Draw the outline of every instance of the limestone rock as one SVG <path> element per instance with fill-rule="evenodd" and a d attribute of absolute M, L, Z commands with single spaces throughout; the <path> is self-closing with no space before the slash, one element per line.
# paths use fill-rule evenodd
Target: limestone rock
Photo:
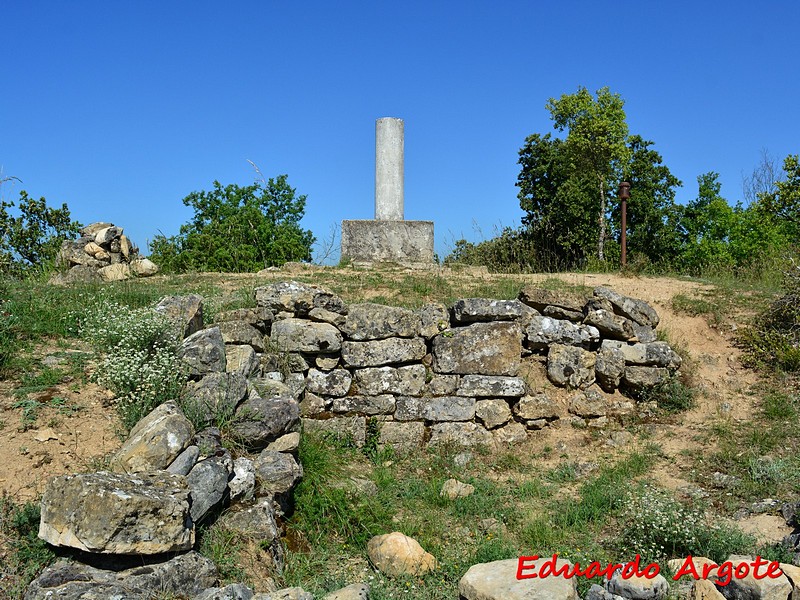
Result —
<path fill-rule="evenodd" d="M 417 541 L 399 532 L 372 537 L 368 543 L 367 550 L 369 558 L 376 568 L 386 575 L 394 577 L 404 575 L 421 575 L 435 569 L 437 565 L 435 558 L 421 547 Z"/>
<path fill-rule="evenodd" d="M 585 600 L 629 600 L 621 596 L 613 594 L 597 584 L 593 584 L 590 588 L 586 596 Z"/>
<path fill-rule="evenodd" d="M 157 265 L 147 258 L 138 258 L 131 261 L 130 264 L 131 271 L 138 277 L 149 277 L 158 273 L 159 269 Z"/>
<path fill-rule="evenodd" d="M 338 366 L 340 358 L 338 354 L 334 354 L 328 355 L 319 354 L 314 357 L 314 363 L 317 368 L 321 370 L 329 371 L 336 368 Z"/>
<path fill-rule="evenodd" d="M 226 586 L 222 588 L 217 587 L 207 589 L 191 600 L 252 600 L 254 594 L 252 590 L 243 584 L 235 583 Z"/>
<path fill-rule="evenodd" d="M 438 373 L 496 375 L 515 376 L 519 372 L 522 333 L 518 324 L 510 322 L 496 322 L 492 323 L 478 323 L 445 331 L 433 338 L 433 370 Z"/>
<path fill-rule="evenodd" d="M 518 558 L 473 565 L 459 581 L 459 595 L 465 600 L 579 600 L 575 578 L 554 577 L 517 579 Z M 525 563 L 537 572 L 541 564 L 550 559 L 542 558 Z M 564 567 L 571 569 L 573 565 L 568 561 L 558 558 L 556 568 L 560 569 Z"/>
<path fill-rule="evenodd" d="M 427 348 L 423 338 L 403 338 L 391 337 L 386 339 L 362 342 L 346 341 L 342 343 L 342 356 L 345 366 L 352 367 L 370 367 L 395 364 L 421 360 L 427 353 Z"/>
<path fill-rule="evenodd" d="M 226 359 L 226 372 L 241 375 L 246 378 L 254 375 L 259 371 L 260 363 L 259 357 L 251 346 L 247 345 L 226 345 L 225 349 Z"/>
<path fill-rule="evenodd" d="M 75 283 L 100 283 L 102 279 L 95 268 L 87 265 L 76 265 L 62 273 L 56 273 L 50 278 L 49 283 L 56 285 L 67 285 Z"/>
<path fill-rule="evenodd" d="M 614 349 L 619 351 L 623 356 L 626 364 L 640 366 L 652 366 L 676 369 L 681 366 L 682 360 L 678 354 L 671 348 L 667 342 L 659 341 L 644 343 L 627 344 L 612 340 L 604 340 L 602 344 L 602 349 Z"/>
<path fill-rule="evenodd" d="M 516 422 L 512 422 L 493 430 L 491 432 L 498 447 L 505 447 L 516 444 L 525 442 L 527 439 L 527 431 L 524 425 Z"/>
<path fill-rule="evenodd" d="M 262 334 L 258 329 L 244 321 L 225 321 L 217 324 L 225 344 L 248 345 L 252 347 L 256 352 L 264 352 L 265 349 L 264 338 Z"/>
<path fill-rule="evenodd" d="M 228 483 L 228 487 L 231 503 L 240 500 L 248 500 L 252 499 L 255 489 L 255 468 L 252 461 L 245 457 L 238 457 L 233 462 L 233 477 Z"/>
<path fill-rule="evenodd" d="M 306 389 L 312 393 L 330 396 L 347 396 L 352 382 L 352 377 L 347 369 L 336 369 L 326 372 L 313 369 L 309 370 L 306 382 Z"/>
<path fill-rule="evenodd" d="M 202 329 L 203 325 L 203 297 L 197 294 L 190 294 L 182 296 L 166 296 L 159 301 L 155 308 L 156 312 L 166 315 L 169 319 L 178 323 L 182 329 L 184 338 L 189 336 Z"/>
<path fill-rule="evenodd" d="M 626 318 L 609 311 L 603 310 L 592 310 L 587 313 L 584 323 L 597 328 L 603 336 L 621 340 L 630 340 L 636 337 L 633 328 L 632 322 Z"/>
<path fill-rule="evenodd" d="M 417 449 L 422 446 L 425 433 L 425 425 L 421 422 L 405 422 L 389 421 L 381 424 L 379 436 L 379 446 L 391 445 L 395 450 L 406 451 L 412 451 Z"/>
<path fill-rule="evenodd" d="M 211 510 L 220 505 L 227 491 L 227 486 L 229 475 L 228 471 L 221 457 L 211 457 L 197 463 L 187 476 L 187 482 L 190 488 L 192 501 L 190 514 L 195 523 L 201 522 Z"/>
<path fill-rule="evenodd" d="M 287 433 L 268 445 L 266 449 L 271 451 L 295 453 L 298 450 L 300 441 L 300 433 L 296 431 L 294 432 Z"/>
<path fill-rule="evenodd" d="M 268 545 L 280 537 L 280 529 L 275 519 L 275 512 L 270 499 L 262 499 L 252 506 L 240 506 L 227 512 L 220 517 L 218 523 L 225 528 L 236 533 L 240 536 L 256 540 Z"/>
<path fill-rule="evenodd" d="M 279 396 L 270 398 L 252 397 L 240 404 L 236 411 L 237 419 L 229 428 L 231 437 L 250 448 L 257 449 L 262 448 L 285 433 L 296 424 L 299 418 L 299 405 L 293 397 Z"/>
<path fill-rule="evenodd" d="M 415 396 L 420 394 L 425 384 L 426 371 L 424 365 L 418 364 L 396 368 L 390 367 L 374 367 L 354 370 L 354 383 L 359 394 L 372 395 L 390 394 Z"/>
<path fill-rule="evenodd" d="M 104 252 L 101 246 L 92 241 L 87 244 L 84 248 L 84 251 L 91 256 L 95 256 L 99 253 Z"/>
<path fill-rule="evenodd" d="M 520 291 L 518 298 L 525 304 L 534 308 L 539 311 L 543 311 L 549 306 L 554 306 L 574 312 L 582 312 L 584 300 L 575 295 L 563 292 L 560 292 L 538 288 L 527 287 Z"/>
<path fill-rule="evenodd" d="M 213 561 L 191 550 L 164 561 L 162 557 L 137 556 L 134 560 L 125 563 L 127 568 L 117 567 L 110 571 L 71 561 L 61 560 L 46 568 L 29 586 L 24 596 L 24 600 L 51 600 L 57 598 L 61 600 L 148 600 L 165 594 L 178 596 L 195 595 L 214 585 L 219 575 Z M 117 556 L 115 562 L 119 565 L 123 560 Z"/>
<path fill-rule="evenodd" d="M 97 230 L 95 234 L 95 243 L 101 246 L 108 244 L 113 240 L 120 237 L 124 229 L 113 226 L 109 226 L 104 228 Z"/>
<path fill-rule="evenodd" d="M 571 397 L 569 403 L 569 412 L 582 417 L 588 418 L 606 416 L 607 408 L 604 397 L 596 391 L 590 390 L 584 392 L 580 392 Z"/>
<path fill-rule="evenodd" d="M 339 296 L 320 286 L 306 284 L 293 281 L 275 283 L 255 289 L 255 298 L 258 306 L 267 308 L 276 313 L 284 311 L 295 313 L 300 316 L 305 316 L 315 308 L 321 308 L 335 313 L 346 314 L 347 308 L 344 302 Z"/>
<path fill-rule="evenodd" d="M 458 395 L 465 396 L 488 397 L 520 397 L 526 394 L 526 385 L 523 379 L 516 377 L 490 376 L 481 375 L 465 375 L 461 379 L 458 389 Z"/>
<path fill-rule="evenodd" d="M 633 600 L 664 600 L 669 592 L 669 586 L 665 578 L 659 574 L 652 578 L 632 576 L 628 578 L 622 578 L 621 573 L 617 573 L 606 583 L 606 589 L 611 593 Z"/>
<path fill-rule="evenodd" d="M 474 493 L 475 489 L 473 485 L 464 483 L 452 478 L 445 481 L 440 491 L 440 496 L 448 498 L 450 500 L 454 500 L 458 498 L 466 497 Z"/>
<path fill-rule="evenodd" d="M 611 393 L 618 388 L 625 371 L 625 358 L 623 352 L 618 348 L 603 346 L 596 356 L 595 369 L 595 376 L 598 383 L 604 391 Z"/>
<path fill-rule="evenodd" d="M 188 414 L 192 415 L 195 422 L 202 421 L 205 426 L 232 417 L 237 407 L 247 394 L 247 381 L 243 375 L 232 373 L 210 373 L 198 381 L 189 383 L 186 390 L 182 405 Z"/>
<path fill-rule="evenodd" d="M 294 318 L 289 318 L 278 321 L 273 324 L 270 338 L 273 346 L 282 351 L 295 352 L 303 352 L 311 354 L 336 352 L 341 349 L 342 335 L 337 328 L 329 324 Z"/>
<path fill-rule="evenodd" d="M 691 592 L 690 600 L 725 600 L 725 596 L 722 595 L 712 581 L 700 579 L 693 582 Z"/>
<path fill-rule="evenodd" d="M 566 320 L 578 323 L 583 322 L 584 316 L 583 312 L 571 310 L 557 306 L 546 306 L 542 311 L 542 315 L 545 316 L 560 320 Z"/>
<path fill-rule="evenodd" d="M 295 587 L 291 588 L 286 588 L 269 593 L 254 595 L 251 600 L 314 600 L 314 596 L 312 594 L 305 592 L 301 587 Z"/>
<path fill-rule="evenodd" d="M 507 400 L 501 399 L 487 399 L 477 401 L 475 407 L 475 413 L 478 418 L 485 425 L 487 429 L 493 429 L 508 422 L 512 416 Z"/>
<path fill-rule="evenodd" d="M 425 396 L 436 396 L 455 395 L 460 381 L 460 375 L 447 375 L 434 373 L 430 376 L 430 380 L 425 384 L 424 393 Z"/>
<path fill-rule="evenodd" d="M 436 422 L 453 421 L 471 421 L 475 415 L 476 402 L 474 398 L 452 397 L 419 398 L 404 396 L 400 396 L 397 400 L 395 415 L 395 419 L 399 421 L 418 420 L 424 420 Z"/>
<path fill-rule="evenodd" d="M 732 563 L 734 568 L 745 562 L 749 563 L 749 572 L 744 578 L 733 577 L 729 584 L 720 588 L 721 593 L 730 600 L 743 600 L 752 598 L 762 600 L 786 600 L 793 591 L 793 587 L 785 574 L 777 578 L 767 577 L 756 579 L 753 575 L 752 563 L 754 558 L 748 556 L 731 555 L 726 560 Z M 762 574 L 765 568 L 761 566 Z"/>
<path fill-rule="evenodd" d="M 589 387 L 595 380 L 595 367 L 596 355 L 579 347 L 553 344 L 550 348 L 547 358 L 547 369 L 548 377 L 554 385 L 575 389 Z"/>
<path fill-rule="evenodd" d="M 186 367 L 190 375 L 201 376 L 214 372 L 225 372 L 226 366 L 225 344 L 218 326 L 198 331 L 185 339 L 178 351 L 178 357 Z"/>
<path fill-rule="evenodd" d="M 257 483 L 262 494 L 287 494 L 303 476 L 302 466 L 296 461 L 292 455 L 268 450 L 264 450 L 259 454 L 254 463 L 256 474 Z"/>
<path fill-rule="evenodd" d="M 552 419 L 557 418 L 561 415 L 562 411 L 558 403 L 552 400 L 544 393 L 536 393 L 538 394 L 523 396 L 514 406 L 514 413 L 520 418 L 524 420 Z"/>
<path fill-rule="evenodd" d="M 626 391 L 634 395 L 638 395 L 666 380 L 669 376 L 669 372 L 666 368 L 654 367 L 630 366 L 625 369 L 621 385 Z"/>
<path fill-rule="evenodd" d="M 194 433 L 193 426 L 174 402 L 168 402 L 161 405 L 139 421 L 132 429 L 127 440 L 112 458 L 111 465 L 114 471 L 132 473 L 165 469 L 189 445 Z"/>
<path fill-rule="evenodd" d="M 346 320 L 345 315 L 327 310 L 322 308 L 313 308 L 308 314 L 308 318 L 313 321 L 328 323 L 340 329 L 344 324 Z"/>
<path fill-rule="evenodd" d="M 195 445 L 190 445 L 165 469 L 172 474 L 185 476 L 189 473 L 196 463 L 199 457 L 200 453 L 199 447 Z"/>
<path fill-rule="evenodd" d="M 305 391 L 303 400 L 300 403 L 300 414 L 304 417 L 315 416 L 324 412 L 326 407 L 326 400 L 308 391 Z"/>
<path fill-rule="evenodd" d="M 330 593 L 324 596 L 321 600 L 370 600 L 370 588 L 366 584 L 362 584 L 353 584 L 339 590 Z"/>
<path fill-rule="evenodd" d="M 639 324 L 654 328 L 658 325 L 659 321 L 658 313 L 645 301 L 624 296 L 606 287 L 598 287 L 594 289 L 594 296 L 607 299 L 613 306 L 615 312 Z"/>
<path fill-rule="evenodd" d="M 302 419 L 302 423 L 304 432 L 314 432 L 321 433 L 339 439 L 346 440 L 354 444 L 358 447 L 363 447 L 366 439 L 366 418 L 363 416 L 354 416 L 350 417 L 338 417 L 326 419 L 312 419 L 306 418 Z"/>
<path fill-rule="evenodd" d="M 126 263 L 118 263 L 105 266 L 98 269 L 98 273 L 104 281 L 110 282 L 126 280 L 131 277 L 131 266 Z"/>
<path fill-rule="evenodd" d="M 95 553 L 134 554 L 157 554 L 191 549 L 194 543 L 194 531 L 190 517 L 189 491 L 184 477 L 160 471 L 130 475 L 102 472 L 60 476 L 49 480 L 43 495 L 39 537 L 55 546 L 68 547 Z"/>
<path fill-rule="evenodd" d="M 257 307 L 255 308 L 243 308 L 219 312 L 215 317 L 215 322 L 218 323 L 233 321 L 241 321 L 246 323 L 259 330 L 262 334 L 267 332 L 275 317 L 270 310 L 264 307 Z"/>
<path fill-rule="evenodd" d="M 81 236 L 89 238 L 94 241 L 96 234 L 100 231 L 109 228 L 114 227 L 113 223 L 101 222 L 95 222 L 90 224 L 83 227 L 80 231 Z"/>
<path fill-rule="evenodd" d="M 403 308 L 386 306 L 370 303 L 351 305 L 342 331 L 349 340 L 358 341 L 377 340 L 392 337 L 412 338 L 420 334 L 421 322 L 420 315 Z"/>
<path fill-rule="evenodd" d="M 421 320 L 420 335 L 429 340 L 439 333 L 450 327 L 450 317 L 448 309 L 444 304 L 438 303 L 430 303 L 422 306 L 417 312 Z"/>
<path fill-rule="evenodd" d="M 483 298 L 469 298 L 456 301 L 453 307 L 453 323 L 464 324 L 489 321 L 512 321 L 536 315 L 538 312 L 518 300 L 495 300 Z"/>
<path fill-rule="evenodd" d="M 526 339 L 526 347 L 532 350 L 544 350 L 555 344 L 583 347 L 587 348 L 601 339 L 598 329 L 590 325 L 581 325 L 565 320 L 560 320 L 544 316 L 535 316 L 529 320 L 525 331 Z"/>
<path fill-rule="evenodd" d="M 333 412 L 340 413 L 352 413 L 370 415 L 382 415 L 394 413 L 396 403 L 395 396 L 388 394 L 383 394 L 376 396 L 348 396 L 334 399 L 332 405 Z"/>
<path fill-rule="evenodd" d="M 445 422 L 434 424 L 431 428 L 431 437 L 429 442 L 429 446 L 434 447 L 445 445 L 452 445 L 466 448 L 480 446 L 493 447 L 494 439 L 491 433 L 481 426 L 473 422 Z"/>

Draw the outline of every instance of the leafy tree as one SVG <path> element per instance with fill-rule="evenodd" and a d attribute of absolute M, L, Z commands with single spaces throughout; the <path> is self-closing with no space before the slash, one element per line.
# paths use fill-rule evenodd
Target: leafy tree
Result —
<path fill-rule="evenodd" d="M 551 98 L 546 105 L 558 131 L 568 130 L 566 144 L 570 157 L 578 169 L 594 178 L 599 199 L 594 213 L 597 217 L 598 227 L 597 247 L 599 260 L 605 260 L 605 243 L 607 235 L 607 214 L 606 198 L 609 184 L 614 177 L 615 172 L 625 160 L 628 154 L 626 143 L 628 132 L 623 100 L 619 94 L 611 93 L 608 87 L 597 90 L 597 99 L 583 86 L 574 94 L 561 96 L 558 100 Z"/>
<path fill-rule="evenodd" d="M 698 176 L 698 197 L 686 205 L 683 216 L 684 246 L 682 261 L 684 268 L 697 275 L 709 267 L 719 267 L 730 266 L 732 262 L 729 250 L 729 239 L 737 217 L 733 209 L 721 195 L 721 184 L 718 180 L 719 174 L 715 172 L 709 172 Z"/>
<path fill-rule="evenodd" d="M 288 261 L 310 261 L 314 237 L 311 231 L 302 229 L 298 223 L 304 215 L 306 195 L 296 195 L 296 190 L 288 185 L 286 174 L 244 187 L 233 184 L 224 187 L 215 180 L 211 191 L 193 192 L 183 199 L 184 205 L 194 208 L 194 218 L 181 227 L 178 236 L 166 237 L 158 234 L 150 245 L 151 258 L 167 272 L 199 271 L 242 272 L 256 271 L 266 267 L 280 265 Z"/>
<path fill-rule="evenodd" d="M 81 226 L 78 222 L 71 221 L 70 212 L 65 202 L 60 208 L 48 207 L 44 197 L 37 199 L 28 196 L 27 191 L 21 191 L 16 212 L 14 202 L 0 201 L 0 271 L 9 274 L 21 275 L 29 272 L 35 268 L 50 268 L 53 263 L 63 240 L 75 237 L 78 233 Z"/>
<path fill-rule="evenodd" d="M 773 190 L 760 194 L 759 199 L 763 204 L 765 210 L 772 213 L 782 222 L 787 234 L 796 240 L 800 231 L 800 155 L 788 155 L 784 160 L 783 167 L 786 178 L 775 182 Z"/>

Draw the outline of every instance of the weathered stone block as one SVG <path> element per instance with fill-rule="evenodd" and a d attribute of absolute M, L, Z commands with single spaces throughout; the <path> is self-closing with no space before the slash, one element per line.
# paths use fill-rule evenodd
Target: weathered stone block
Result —
<path fill-rule="evenodd" d="M 225 372 L 226 366 L 225 344 L 218 326 L 198 331 L 184 339 L 178 351 L 178 357 L 186 367 L 190 375 L 199 376 L 214 372 Z"/>
<path fill-rule="evenodd" d="M 293 281 L 278 282 L 255 289 L 254 294 L 258 306 L 267 308 L 274 313 L 285 312 L 290 312 L 303 317 L 315 308 L 321 308 L 333 312 L 343 314 L 347 312 L 346 304 L 339 296 L 322 287 Z"/>
<path fill-rule="evenodd" d="M 475 413 L 487 429 L 493 429 L 508 422 L 511 418 L 512 414 L 507 401 L 502 399 L 490 399 L 488 400 L 480 400 L 476 402 Z"/>
<path fill-rule="evenodd" d="M 493 376 L 481 375 L 464 375 L 461 379 L 457 394 L 463 396 L 488 397 L 519 397 L 524 396 L 527 390 L 524 380 L 518 377 Z"/>
<path fill-rule="evenodd" d="M 371 303 L 351 305 L 342 331 L 349 340 L 358 341 L 380 340 L 392 337 L 411 338 L 418 336 L 421 326 L 421 318 L 419 314 L 407 309 Z"/>
<path fill-rule="evenodd" d="M 477 323 L 464 327 L 454 328 L 441 333 L 433 339 L 433 368 L 435 372 L 442 373 L 495 375 L 515 376 L 518 372 L 520 363 L 522 331 L 516 323 L 506 322 L 493 323 Z"/>
<path fill-rule="evenodd" d="M 395 364 L 421 360 L 427 353 L 427 347 L 423 338 L 399 338 L 394 337 L 380 340 L 360 342 L 346 341 L 342 343 L 342 358 L 346 366 L 353 367 L 370 367 Z"/>
<path fill-rule="evenodd" d="M 325 372 L 314 369 L 310 369 L 306 381 L 306 389 L 312 393 L 330 396 L 344 396 L 348 394 L 352 381 L 352 375 L 345 369 L 337 369 Z"/>
<path fill-rule="evenodd" d="M 425 429 L 424 423 L 418 421 L 406 422 L 388 421 L 380 424 L 379 444 L 383 446 L 390 445 L 396 449 L 404 451 L 410 451 L 421 447 L 424 441 Z"/>
<path fill-rule="evenodd" d="M 424 420 L 436 422 L 453 421 L 470 421 L 475 415 L 475 408 L 476 402 L 474 398 L 452 397 L 417 398 L 405 396 L 400 396 L 397 400 L 395 415 L 396 421 Z"/>
<path fill-rule="evenodd" d="M 341 236 L 341 257 L 356 262 L 378 263 L 383 262 L 405 264 L 430 264 L 434 262 L 434 225 L 432 221 L 384 220 L 343 220 Z"/>
<path fill-rule="evenodd" d="M 412 365 L 398 368 L 388 367 L 377 367 L 354 370 L 354 383 L 359 394 L 372 395 L 390 394 L 415 396 L 420 394 L 425 384 L 426 371 L 424 365 Z"/>
<path fill-rule="evenodd" d="M 607 299 L 614 306 L 614 312 L 630 319 L 639 324 L 654 328 L 659 324 L 659 318 L 657 312 L 645 301 L 624 296 L 606 287 L 598 287 L 593 290 L 595 296 Z"/>
<path fill-rule="evenodd" d="M 596 354 L 577 347 L 554 344 L 550 348 L 547 359 L 547 369 L 548 377 L 554 385 L 576 389 L 589 387 L 595 380 L 595 368 Z"/>
<path fill-rule="evenodd" d="M 563 413 L 558 403 L 552 400 L 545 393 L 539 393 L 533 395 L 523 396 L 514 406 L 514 414 L 525 420 L 552 419 L 557 418 Z"/>
<path fill-rule="evenodd" d="M 395 410 L 395 396 L 388 394 L 374 396 L 349 396 L 334 399 L 332 405 L 333 412 L 342 413 L 353 413 L 369 415 L 381 415 L 392 414 Z"/>
<path fill-rule="evenodd" d="M 349 417 L 339 417 L 327 419 L 320 419 L 302 418 L 303 431 L 322 433 L 341 439 L 347 439 L 352 442 L 358 447 L 362 447 L 366 439 L 366 418 L 363 416 L 353 416 Z"/>
<path fill-rule="evenodd" d="M 302 319 L 290 318 L 273 323 L 270 339 L 274 347 L 282 351 L 312 353 L 327 353 L 339 351 L 342 343 L 342 335 L 336 327 L 327 323 L 314 322 Z"/>
<path fill-rule="evenodd" d="M 536 315 L 537 311 L 517 300 L 497 300 L 482 298 L 469 298 L 456 301 L 453 306 L 453 319 L 454 323 L 464 324 L 489 321 L 512 321 Z"/>
<path fill-rule="evenodd" d="M 443 445 L 452 445 L 462 447 L 470 447 L 483 446 L 492 447 L 494 442 L 493 435 L 482 426 L 472 422 L 447 422 L 434 424 L 431 428 L 431 437 L 429 443 L 429 447 L 435 447 Z"/>
<path fill-rule="evenodd" d="M 532 350 L 547 350 L 552 344 L 557 344 L 582 347 L 586 348 L 600 341 L 600 333 L 596 328 L 590 325 L 577 324 L 566 320 L 559 320 L 543 316 L 535 316 L 530 319 L 525 330 L 526 338 L 526 346 Z"/>

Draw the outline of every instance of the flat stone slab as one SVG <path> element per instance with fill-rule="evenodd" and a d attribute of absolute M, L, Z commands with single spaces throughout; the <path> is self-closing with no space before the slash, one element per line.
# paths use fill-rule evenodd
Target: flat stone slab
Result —
<path fill-rule="evenodd" d="M 189 491 L 185 477 L 159 471 L 130 475 L 102 472 L 55 477 L 49 481 L 43 494 L 39 537 L 52 545 L 72 548 L 95 553 L 132 554 L 158 554 L 192 549 L 194 542 L 194 529 L 190 514 Z"/>

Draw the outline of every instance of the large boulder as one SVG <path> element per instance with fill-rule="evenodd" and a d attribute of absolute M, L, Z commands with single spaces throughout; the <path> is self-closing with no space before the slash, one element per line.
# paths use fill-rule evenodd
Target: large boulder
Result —
<path fill-rule="evenodd" d="M 94 553 L 133 554 L 143 555 L 190 550 L 194 543 L 194 530 L 190 514 L 189 490 L 185 478 L 162 471 L 129 475 L 102 472 L 55 477 L 49 481 L 43 494 L 39 537 L 53 545 L 72 548 Z"/>
<path fill-rule="evenodd" d="M 162 313 L 172 320 L 179 324 L 183 333 L 183 337 L 187 337 L 202 329 L 203 325 L 203 297 L 197 294 L 190 294 L 183 296 L 166 296 L 159 301 L 155 308 L 156 312 Z"/>
<path fill-rule="evenodd" d="M 411 338 L 419 335 L 421 327 L 421 318 L 419 314 L 407 309 L 370 303 L 350 305 L 347 318 L 341 330 L 349 340 L 360 341 L 376 340 L 394 337 Z"/>
<path fill-rule="evenodd" d="M 132 473 L 166 469 L 181 452 L 189 445 L 194 434 L 193 426 L 174 402 L 168 402 L 161 405 L 139 421 L 132 429 L 127 440 L 111 459 L 111 466 L 114 471 Z"/>
<path fill-rule="evenodd" d="M 226 359 L 225 344 L 218 326 L 198 331 L 184 339 L 178 351 L 178 356 L 190 375 L 197 377 L 214 372 L 226 372 Z"/>
<path fill-rule="evenodd" d="M 342 339 L 342 334 L 336 327 L 327 323 L 314 322 L 309 320 L 293 318 L 278 320 L 273 324 L 270 338 L 272 345 L 280 351 L 308 353 L 312 354 L 337 352 L 341 349 Z"/>
<path fill-rule="evenodd" d="M 469 326 L 450 329 L 441 333 L 433 338 L 433 370 L 438 373 L 495 375 L 516 376 L 519 370 L 520 362 L 522 333 L 518 324 L 511 322 L 494 322 L 492 323 L 475 323 Z"/>
<path fill-rule="evenodd" d="M 459 582 L 459 596 L 465 600 L 580 600 L 577 590 L 576 579 L 555 576 L 518 579 L 517 574 L 519 562 L 516 558 L 472 565 Z M 544 562 L 552 559 L 541 558 L 525 563 L 537 572 Z M 571 569 L 572 565 L 568 560 L 557 559 L 556 569 Z"/>
<path fill-rule="evenodd" d="M 417 541 L 399 532 L 372 537 L 368 543 L 367 550 L 369 558 L 379 571 L 393 577 L 405 575 L 419 576 L 435 569 L 437 565 L 436 559 L 429 553 L 424 550 Z"/>

